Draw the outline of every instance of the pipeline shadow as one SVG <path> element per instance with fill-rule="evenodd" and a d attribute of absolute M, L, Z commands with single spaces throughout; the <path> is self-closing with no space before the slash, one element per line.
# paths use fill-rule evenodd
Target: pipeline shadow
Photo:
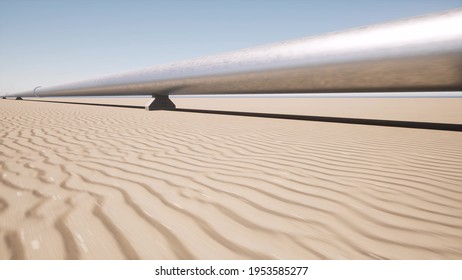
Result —
<path fill-rule="evenodd" d="M 339 123 L 363 125 L 378 126 L 397 127 L 419 129 L 441 130 L 448 131 L 462 131 L 462 124 L 442 123 L 425 122 L 403 121 L 393 120 L 371 119 L 337 117 L 318 116 L 300 115 L 264 113 L 233 111 L 208 110 L 198 109 L 177 108 L 167 111 L 172 111 L 193 113 L 223 115 L 253 117 L 264 118 L 281 119 L 305 121 L 313 121 L 322 122 Z M 110 104 L 75 102 L 36 100 L 24 100 L 27 101 L 70 104 L 96 106 L 115 107 L 123 108 L 142 109 L 146 106 Z"/>

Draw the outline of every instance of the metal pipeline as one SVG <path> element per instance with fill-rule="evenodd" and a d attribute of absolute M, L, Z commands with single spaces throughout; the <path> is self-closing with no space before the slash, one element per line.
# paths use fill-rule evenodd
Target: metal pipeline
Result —
<path fill-rule="evenodd" d="M 77 82 L 47 87 L 37 87 L 33 90 L 7 95 L 13 97 L 105 96 L 128 95 L 186 95 L 211 94 L 276 93 L 371 92 L 416 91 L 462 91 L 462 8 L 441 13 L 422 16 L 409 19 L 283 42 L 169 64 Z"/>

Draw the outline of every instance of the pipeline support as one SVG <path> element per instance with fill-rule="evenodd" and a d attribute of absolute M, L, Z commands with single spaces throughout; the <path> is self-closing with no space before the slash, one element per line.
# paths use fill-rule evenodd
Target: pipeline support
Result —
<path fill-rule="evenodd" d="M 153 95 L 151 96 L 155 98 L 149 102 L 145 107 L 146 111 L 159 110 L 174 110 L 176 109 L 176 105 L 172 102 L 168 95 Z"/>

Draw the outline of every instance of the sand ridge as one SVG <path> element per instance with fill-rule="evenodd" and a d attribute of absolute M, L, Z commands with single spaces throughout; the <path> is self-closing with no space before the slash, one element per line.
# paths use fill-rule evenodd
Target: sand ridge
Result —
<path fill-rule="evenodd" d="M 241 117 L 163 111 L 147 112 L 141 109 L 118 108 L 8 100 L 1 100 L 0 105 L 0 173 L 0 259 L 462 259 L 462 134 L 457 132 Z"/>

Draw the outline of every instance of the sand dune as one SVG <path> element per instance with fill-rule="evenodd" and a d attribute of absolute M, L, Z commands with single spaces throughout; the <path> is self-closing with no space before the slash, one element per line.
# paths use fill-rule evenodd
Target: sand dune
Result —
<path fill-rule="evenodd" d="M 164 111 L 148 112 L 141 109 L 119 108 L 7 100 L 0 100 L 0 259 L 462 259 L 462 134 L 458 132 L 257 118 Z"/>

